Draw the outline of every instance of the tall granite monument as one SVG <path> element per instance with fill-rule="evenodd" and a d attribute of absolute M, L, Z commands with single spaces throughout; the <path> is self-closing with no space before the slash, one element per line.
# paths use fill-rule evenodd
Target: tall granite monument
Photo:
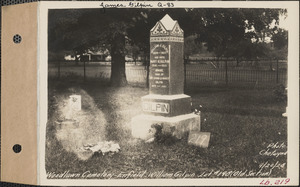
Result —
<path fill-rule="evenodd" d="M 146 140 L 152 138 L 155 132 L 154 125 L 162 125 L 162 133 L 169 133 L 178 138 L 182 138 L 185 133 L 192 131 L 200 131 L 200 116 L 191 112 L 191 97 L 184 94 L 184 42 L 184 33 L 177 21 L 173 20 L 167 13 L 150 31 L 150 65 L 149 88 L 149 95 L 143 96 L 142 99 L 142 104 L 143 114 L 132 118 L 132 136 Z"/>

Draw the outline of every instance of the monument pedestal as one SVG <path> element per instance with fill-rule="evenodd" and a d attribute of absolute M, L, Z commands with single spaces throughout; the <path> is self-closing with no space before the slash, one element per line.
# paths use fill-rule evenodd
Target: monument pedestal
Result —
<path fill-rule="evenodd" d="M 154 137 L 156 130 L 153 125 L 157 124 L 162 126 L 162 132 L 165 134 L 170 134 L 175 137 L 180 139 L 187 133 L 191 131 L 200 131 L 200 116 L 193 113 L 189 113 L 191 114 L 187 114 L 176 116 L 171 117 L 157 116 L 144 114 L 136 116 L 132 119 L 132 136 L 136 138 L 141 138 L 139 139 L 147 140 Z"/>

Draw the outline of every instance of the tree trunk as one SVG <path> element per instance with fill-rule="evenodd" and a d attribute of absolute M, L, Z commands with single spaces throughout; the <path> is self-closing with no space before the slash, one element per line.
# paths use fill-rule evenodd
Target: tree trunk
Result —
<path fill-rule="evenodd" d="M 118 34 L 118 35 L 114 37 L 114 41 L 112 42 L 111 53 L 111 76 L 110 80 L 111 86 L 118 86 L 116 87 L 126 86 L 127 84 L 125 69 L 125 53 L 124 55 L 125 49 L 125 36 L 121 34 Z"/>
<path fill-rule="evenodd" d="M 84 62 L 84 81 L 86 81 L 86 61 L 84 60 L 83 64 Z"/>

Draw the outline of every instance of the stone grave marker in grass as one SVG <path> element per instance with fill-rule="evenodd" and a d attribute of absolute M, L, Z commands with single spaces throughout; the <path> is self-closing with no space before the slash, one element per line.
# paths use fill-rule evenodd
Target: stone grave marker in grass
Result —
<path fill-rule="evenodd" d="M 69 104 L 70 108 L 71 108 L 75 111 L 80 111 L 81 109 L 81 95 L 70 95 L 69 98 Z"/>
<path fill-rule="evenodd" d="M 69 96 L 68 105 L 68 110 L 65 115 L 66 119 L 72 119 L 75 114 L 76 116 L 77 112 L 81 111 L 81 95 L 71 95 Z"/>
<path fill-rule="evenodd" d="M 202 132 L 196 131 L 192 131 L 189 133 L 188 142 L 189 144 L 197 146 L 204 148 L 207 148 L 209 144 L 210 136 L 210 132 Z"/>
<path fill-rule="evenodd" d="M 155 134 L 154 126 L 158 124 L 162 125 L 162 133 L 169 134 L 180 139 L 187 133 L 191 131 L 200 131 L 200 115 L 197 115 L 191 112 L 191 97 L 184 94 L 184 61 L 183 56 L 184 48 L 184 33 L 177 21 L 173 20 L 167 13 L 150 31 L 150 60 L 149 95 L 143 96 L 142 99 L 142 104 L 143 114 L 136 116 L 132 118 L 132 133 L 133 137 L 146 140 L 153 139 Z"/>

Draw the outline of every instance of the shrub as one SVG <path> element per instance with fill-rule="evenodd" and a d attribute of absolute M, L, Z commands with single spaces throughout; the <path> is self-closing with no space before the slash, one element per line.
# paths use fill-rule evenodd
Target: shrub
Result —
<path fill-rule="evenodd" d="M 163 124 L 152 124 L 153 128 L 155 128 L 155 132 L 154 139 L 155 137 L 154 141 L 159 144 L 171 145 L 171 144 L 175 143 L 177 139 L 173 136 L 172 135 L 171 133 L 163 133 L 162 128 L 163 128 Z"/>

